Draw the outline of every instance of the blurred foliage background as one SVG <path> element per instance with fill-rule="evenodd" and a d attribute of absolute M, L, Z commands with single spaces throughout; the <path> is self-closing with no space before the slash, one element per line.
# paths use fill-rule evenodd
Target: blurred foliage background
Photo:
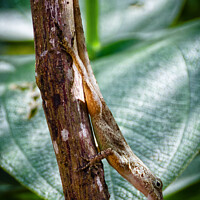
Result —
<path fill-rule="evenodd" d="M 27 0 L 0 0 L 0 55 L 17 55 L 34 54 L 34 48 L 30 8 L 30 2 Z M 188 167 L 185 170 L 180 177 L 167 188 L 164 194 L 166 200 L 181 200 L 185 199 L 190 200 L 200 200 L 200 155 L 198 154 Z M 40 199 L 38 196 L 27 189 L 2 169 L 0 169 L 0 200 L 33 200 Z M 120 51 L 128 47 L 130 44 L 130 40 L 120 40 L 120 42 L 116 41 L 106 45 L 100 44 L 98 37 L 98 27 L 96 27 L 97 31 L 96 36 L 93 41 L 87 38 L 87 43 L 90 56 L 93 60 L 106 55 L 115 51 Z M 194 20 L 200 17 L 200 0 L 185 0 L 182 5 L 177 15 L 169 27 L 175 27 L 189 21 Z M 84 19 L 87 19 L 87 14 L 87 9 L 84 9 Z M 132 4 L 139 6 L 143 1 L 136 2 Z M 84 7 L 84 3 L 88 3 L 90 1 L 81 2 L 82 7 Z M 88 38 L 90 35 L 90 31 L 86 31 Z M 86 27 L 87 22 L 83 21 Z M 138 43 L 137 39 L 133 42 Z M 93 28 L 91 31 L 95 31 Z"/>

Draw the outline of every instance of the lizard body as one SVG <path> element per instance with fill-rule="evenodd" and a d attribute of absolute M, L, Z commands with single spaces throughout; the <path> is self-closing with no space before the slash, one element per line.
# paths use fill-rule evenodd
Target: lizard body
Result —
<path fill-rule="evenodd" d="M 74 63 L 82 76 L 83 82 L 83 87 L 87 105 L 88 109 L 91 119 L 94 131 L 95 136 L 99 147 L 101 151 L 106 151 L 107 149 L 111 149 L 111 151 L 106 158 L 111 166 L 116 169 L 119 173 L 146 196 L 147 196 L 149 200 L 162 200 L 162 184 L 161 180 L 155 177 L 151 172 L 138 157 L 134 154 L 129 146 L 125 140 L 110 110 L 106 104 L 104 100 L 98 87 L 96 87 L 91 83 L 84 65 L 78 55 L 73 49 L 72 47 L 69 47 L 67 41 L 63 41 L 63 45 L 67 52 L 72 58 Z"/>
<path fill-rule="evenodd" d="M 61 44 L 65 51 L 71 56 L 74 63 L 80 73 L 82 77 L 84 93 L 87 105 L 88 111 L 90 115 L 94 131 L 95 136 L 100 150 L 103 152 L 100 159 L 104 156 L 112 167 L 127 180 L 137 189 L 143 193 L 149 200 L 163 200 L 162 189 L 162 182 L 159 178 L 155 177 L 152 173 L 137 156 L 133 153 L 131 149 L 125 140 L 110 110 L 106 104 L 101 93 L 97 84 L 88 72 L 87 67 L 83 63 L 78 54 L 63 36 Z M 94 160 L 89 163 L 94 165 Z"/>

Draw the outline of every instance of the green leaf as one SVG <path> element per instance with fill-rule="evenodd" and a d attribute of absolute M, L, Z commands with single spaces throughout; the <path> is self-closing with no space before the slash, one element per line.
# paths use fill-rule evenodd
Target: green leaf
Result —
<path fill-rule="evenodd" d="M 172 24 L 180 11 L 185 1 L 186 0 L 173 1 L 175 0 L 150 0 L 146 1 L 142 0 L 123 0 L 125 1 L 117 0 L 99 0 L 99 21 L 95 20 L 97 17 L 97 15 L 91 15 L 97 7 L 96 2 L 94 7 L 92 6 L 94 2 L 93 1 L 94 0 L 90 0 L 80 1 L 82 13 L 83 21 L 87 18 L 87 22 L 83 23 L 87 34 L 87 46 L 90 58 L 93 59 L 97 57 L 119 51 L 130 45 L 136 44 L 142 39 L 137 36 L 134 41 L 127 37 L 127 35 L 140 32 L 146 34 L 153 31 L 160 30 L 164 29 Z M 97 34 L 96 28 L 99 27 L 99 30 Z M 105 54 L 105 47 L 108 50 Z M 92 1 L 92 4 L 88 1 Z"/>
<path fill-rule="evenodd" d="M 150 0 L 146 1 L 140 0 L 127 0 L 123 1 L 119 0 L 99 0 L 100 6 L 100 28 L 99 30 L 102 41 L 106 41 L 111 40 L 119 35 L 127 34 L 133 31 L 136 32 L 146 32 L 153 31 L 165 28 L 169 26 L 174 20 L 182 7 L 184 0 L 175 1 L 173 0 Z"/>
<path fill-rule="evenodd" d="M 173 195 L 166 198 L 164 199 L 167 200 L 181 200 L 185 199 L 192 200 L 199 200 L 200 198 L 200 194 L 199 190 L 200 186 L 200 182 L 197 183 L 189 187 L 185 188 L 185 189 L 178 192 Z"/>
<path fill-rule="evenodd" d="M 9 9 L 7 8 L 12 9 L 20 9 L 18 10 L 26 9 L 30 9 L 30 2 L 26 0 L 1 0 L 0 3 L 0 8 Z"/>
<path fill-rule="evenodd" d="M 165 199 L 180 199 L 185 195 L 185 198 L 182 198 L 183 199 L 192 199 L 192 195 L 194 199 L 195 198 L 200 195 L 199 193 L 200 179 L 200 170 L 199 172 L 200 166 L 200 153 L 190 164 L 187 168 L 178 179 L 169 186 L 165 191 Z M 190 189 L 192 192 L 187 193 Z M 190 196 L 187 197 L 188 193 Z"/>
<path fill-rule="evenodd" d="M 131 48 L 122 53 L 113 55 L 99 60 L 93 63 L 95 73 L 103 94 L 117 121 L 127 141 L 133 150 L 156 175 L 162 179 L 166 188 L 184 169 L 191 161 L 200 149 L 200 121 L 199 117 L 200 109 L 200 69 L 199 65 L 200 61 L 199 55 L 200 47 L 200 20 L 187 25 L 171 31 L 156 41 Z M 50 138 L 42 109 L 30 120 L 26 119 L 31 98 L 30 90 L 13 90 L 10 84 L 17 83 L 21 83 L 34 80 L 34 61 L 33 57 L 24 56 L 26 57 L 1 57 L 0 66 L 0 165 L 20 182 L 27 187 L 42 197 L 48 199 L 64 199 L 57 165 Z M 140 199 L 144 197 L 137 191 L 104 161 L 105 175 L 111 196 L 111 199 Z"/>
<path fill-rule="evenodd" d="M 0 41 L 29 41 L 33 39 L 33 31 L 32 20 L 30 10 L 24 10 L 20 12 L 19 10 L 0 10 L 0 19 L 1 17 L 0 24 Z"/>
<path fill-rule="evenodd" d="M 32 193 L 28 190 L 22 186 L 13 178 L 6 173 L 1 169 L 0 170 L 1 177 L 0 182 L 0 199 L 7 200 L 39 200 L 40 198 L 36 195 Z"/>
<path fill-rule="evenodd" d="M 150 0 L 146 1 L 142 0 L 108 0 L 99 0 L 100 18 L 99 33 L 102 41 L 106 41 L 111 40 L 119 35 L 126 34 L 133 31 L 136 32 L 147 32 L 165 28 L 169 26 L 174 20 L 177 16 L 183 6 L 184 0 L 180 0 L 176 1 L 172 0 Z M 0 11 L 0 40 L 15 41 L 21 41 L 31 40 L 33 37 L 33 33 L 31 20 L 30 5 L 27 5 L 27 2 L 20 0 L 10 1 L 10 3 L 4 0 L 0 5 L 1 10 Z M 81 0 L 80 3 L 83 17 L 83 21 L 85 21 L 85 1 Z M 16 8 L 14 10 L 8 8 Z"/>
<path fill-rule="evenodd" d="M 199 190 L 200 186 L 200 170 L 199 172 L 200 166 L 200 153 L 190 164 L 180 177 L 173 183 L 169 186 L 165 192 L 165 199 L 168 200 L 180 200 L 184 199 L 195 200 L 199 200 L 200 198 L 200 194 Z"/>

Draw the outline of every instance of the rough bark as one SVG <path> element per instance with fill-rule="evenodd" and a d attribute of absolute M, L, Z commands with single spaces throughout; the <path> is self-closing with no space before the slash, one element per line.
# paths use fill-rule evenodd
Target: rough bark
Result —
<path fill-rule="evenodd" d="M 80 167 L 87 163 L 82 157 L 88 158 L 93 155 L 97 154 L 97 152 L 91 132 L 91 129 L 82 87 L 82 82 L 81 77 L 76 68 L 72 63 L 71 57 L 67 54 L 63 50 L 59 43 L 58 31 L 55 25 L 55 21 L 59 24 L 68 40 L 70 42 L 76 41 L 76 32 L 80 31 L 75 29 L 74 14 L 75 14 L 73 0 L 31 0 L 31 5 L 34 33 L 35 45 L 36 67 L 35 71 L 36 81 L 41 93 L 43 103 L 43 107 L 51 136 L 58 164 L 62 182 L 65 199 L 90 200 L 95 199 L 110 199 L 104 177 L 102 165 L 96 169 L 81 171 L 76 171 Z M 76 9 L 79 9 L 78 4 L 76 0 Z"/>

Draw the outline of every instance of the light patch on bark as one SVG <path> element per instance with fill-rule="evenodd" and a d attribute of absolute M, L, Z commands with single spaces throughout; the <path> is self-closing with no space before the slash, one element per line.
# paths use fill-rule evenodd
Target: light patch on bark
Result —
<path fill-rule="evenodd" d="M 99 188 L 100 193 L 103 189 L 102 183 L 101 182 L 99 176 L 97 178 L 97 184 L 99 187 Z"/>
<path fill-rule="evenodd" d="M 84 95 L 82 87 L 82 80 L 81 76 L 78 71 L 76 67 L 75 66 L 73 67 L 74 71 L 74 79 L 73 86 L 71 90 L 73 98 L 73 101 L 79 100 L 83 102 L 85 102 Z"/>
<path fill-rule="evenodd" d="M 80 134 L 84 137 L 86 138 L 87 137 L 87 133 L 85 124 L 82 123 L 80 124 L 81 128 Z"/>
<path fill-rule="evenodd" d="M 54 48 L 55 46 L 55 39 L 53 38 L 52 37 L 49 41 L 49 43 L 51 43 Z"/>
<path fill-rule="evenodd" d="M 46 100 L 45 103 L 46 109 L 48 105 L 48 102 Z"/>
<path fill-rule="evenodd" d="M 53 141 L 53 146 L 56 154 L 58 154 L 58 146 L 56 142 L 57 141 Z"/>
<path fill-rule="evenodd" d="M 46 56 L 48 52 L 48 50 L 43 51 L 40 55 L 42 57 Z"/>
<path fill-rule="evenodd" d="M 73 81 L 73 76 L 72 69 L 68 69 L 67 72 L 67 78 L 71 81 Z"/>
<path fill-rule="evenodd" d="M 61 132 L 62 139 L 63 141 L 67 141 L 69 136 L 69 131 L 65 129 L 64 128 Z"/>
<path fill-rule="evenodd" d="M 55 32 L 55 27 L 52 27 L 51 30 L 53 32 Z"/>

